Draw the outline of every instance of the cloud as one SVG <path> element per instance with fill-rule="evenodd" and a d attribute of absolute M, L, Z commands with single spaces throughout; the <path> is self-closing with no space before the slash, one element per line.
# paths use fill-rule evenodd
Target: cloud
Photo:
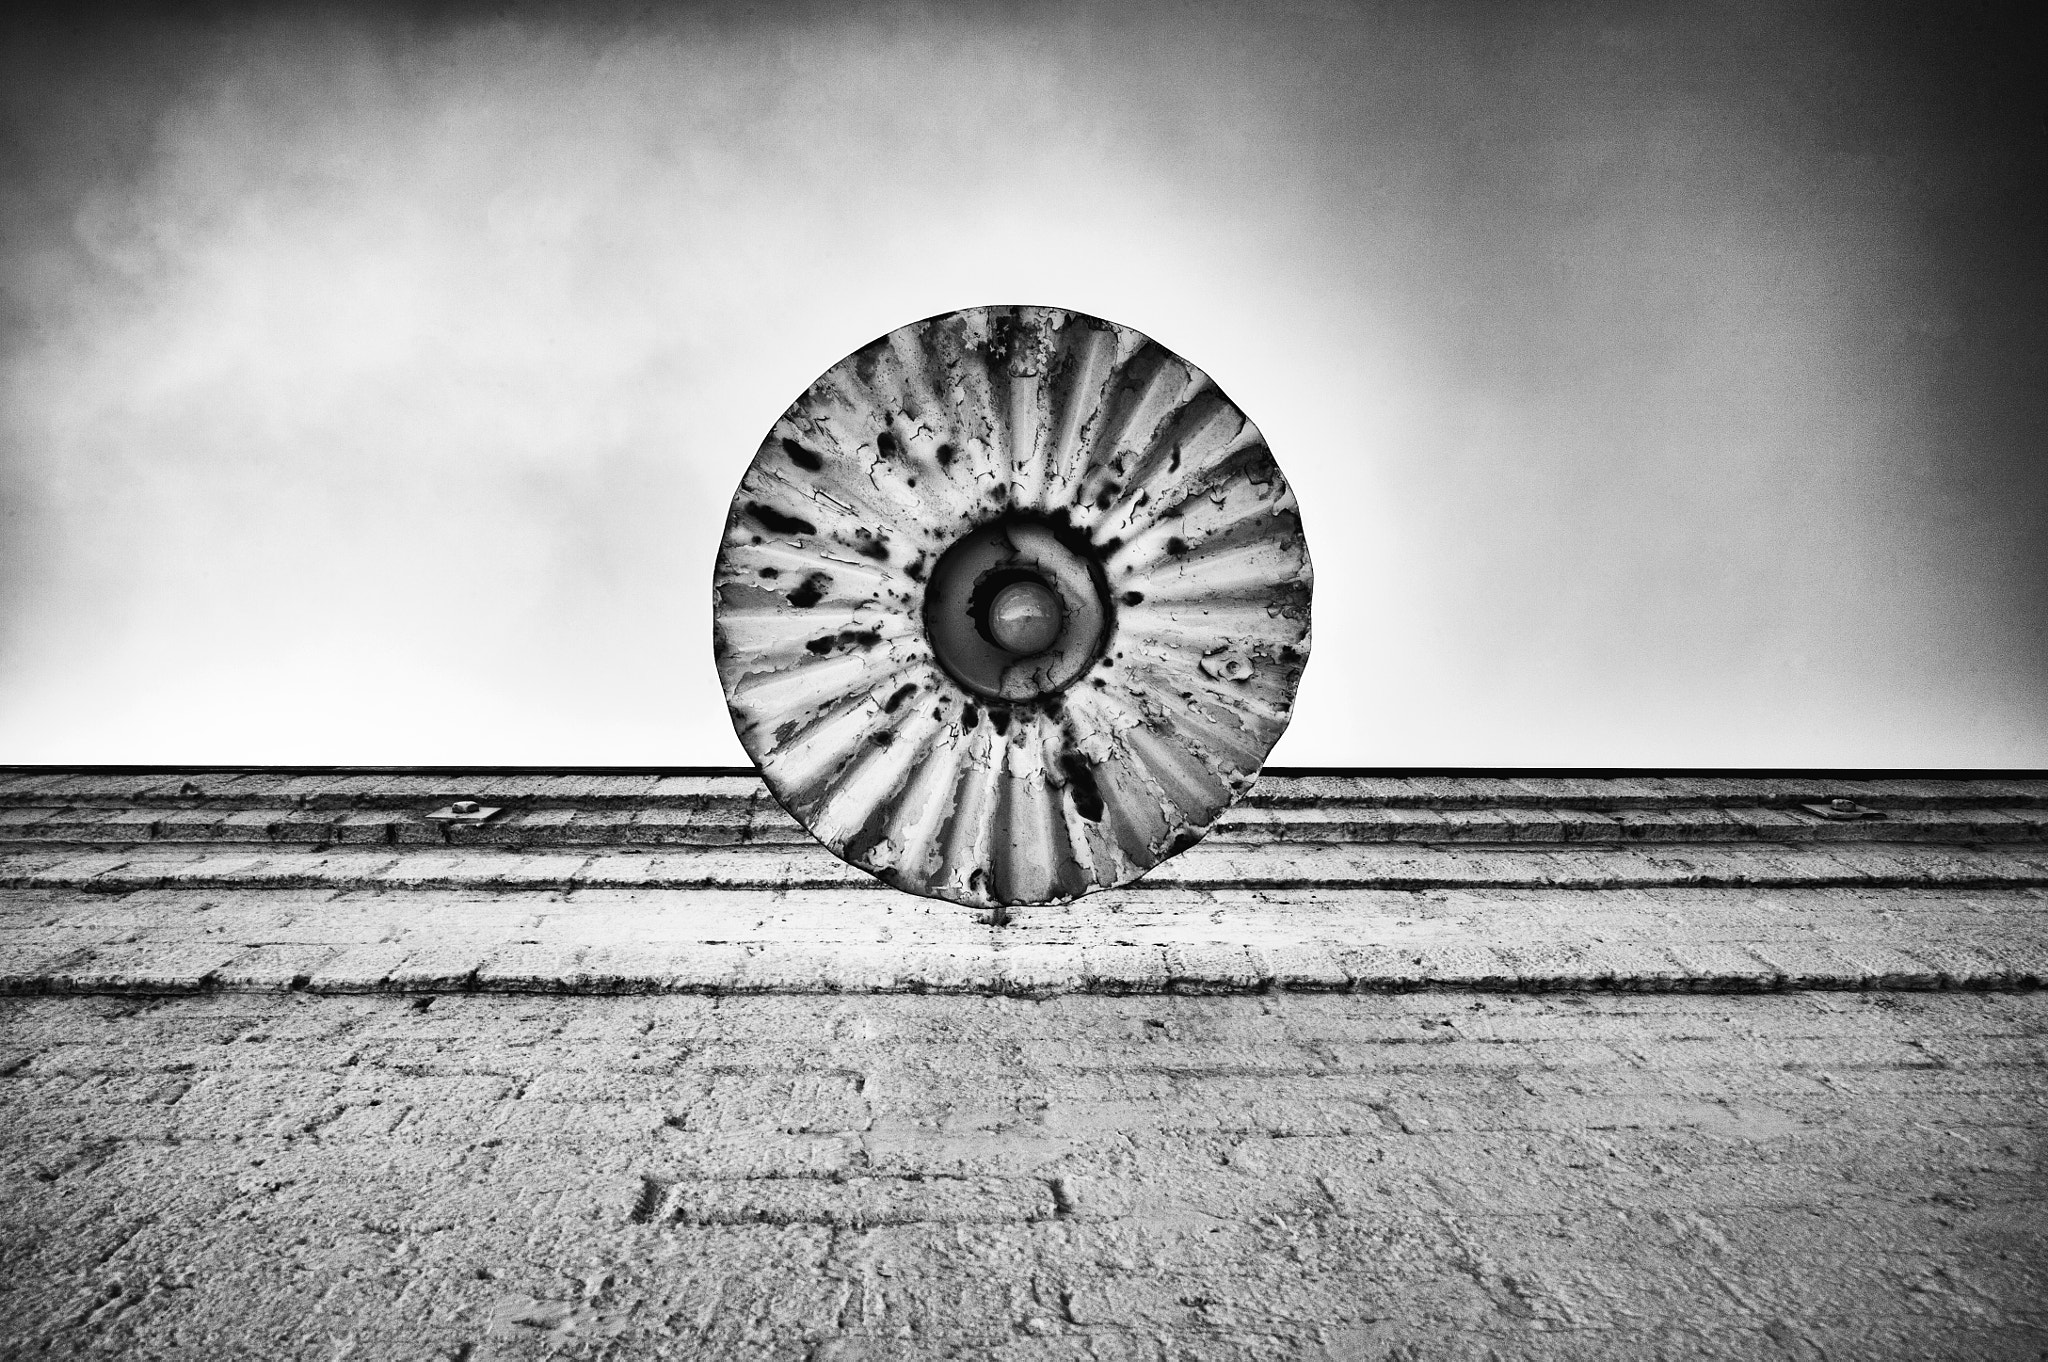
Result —
<path fill-rule="evenodd" d="M 2048 622 L 2031 550 L 2048 518 L 2024 385 L 1970 377 L 2027 335 L 2031 276 L 1992 294 L 1981 277 L 2014 257 L 1994 190 L 2029 168 L 2010 149 L 1981 192 L 1941 159 L 1973 129 L 1938 111 L 1944 80 L 1817 17 L 1750 9 L 1711 27 L 1679 10 L 1546 21 L 1435 6 L 1323 12 L 1160 6 L 705 11 L 648 19 L 567 10 L 413 18 L 374 7 L 288 21 L 228 14 L 12 45 L 0 612 L 0 758 L 24 760 L 642 764 L 738 761 L 709 657 L 709 568 L 729 494 L 768 423 L 815 374 L 864 340 L 921 315 L 991 300 L 1064 302 L 1141 328 L 1207 368 L 1260 423 L 1301 495 L 1318 572 L 1317 651 L 1281 762 L 1513 764 L 2048 764 Z"/>

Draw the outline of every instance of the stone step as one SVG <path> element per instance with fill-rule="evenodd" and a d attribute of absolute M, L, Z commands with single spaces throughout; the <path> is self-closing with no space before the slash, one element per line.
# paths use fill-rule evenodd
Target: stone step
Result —
<path fill-rule="evenodd" d="M 1888 843 L 1686 845 L 1681 847 L 1591 846 L 1565 848 L 1206 842 L 1161 865 L 1143 880 L 1139 889 L 1248 889 L 1514 887 L 1618 889 L 1684 885 L 1746 888 L 1852 886 L 2029 887 L 2048 884 L 2048 849 L 2030 845 L 1990 847 Z M 0 851 L 0 889 L 63 888 L 116 893 L 155 888 L 466 889 L 478 892 L 594 888 L 837 888 L 895 893 L 815 845 L 534 850 L 503 848 L 251 847 L 245 852 L 204 845 L 156 844 L 113 851 L 51 845 Z"/>
<path fill-rule="evenodd" d="M 1446 809 L 1361 805 L 1333 801 L 1307 806 L 1242 806 L 1229 812 L 1211 836 L 1224 841 L 1328 843 L 1371 842 L 1447 843 L 1635 843 L 1868 841 L 1969 843 L 2041 840 L 2048 835 L 2048 809 L 2025 807 L 1892 807 L 1853 821 L 1836 820 L 1798 807 L 1665 805 L 1601 810 L 1562 807 Z"/>
<path fill-rule="evenodd" d="M 946 903 L 841 889 L 707 891 L 647 888 L 518 891 L 486 895 L 452 887 L 409 892 L 152 889 L 121 894 L 23 890 L 0 901 L 0 993 L 309 990 L 315 992 L 1206 992 L 1420 988 L 1677 991 L 1839 988 L 2039 987 L 2048 968 L 2048 891 L 1790 888 L 1770 893 L 1663 886 L 1626 893 L 1568 888 L 1304 891 L 1277 905 L 1256 891 L 1175 888 L 1111 891 L 1071 905 L 1028 910 L 999 930 Z"/>
<path fill-rule="evenodd" d="M 524 847 L 803 845 L 812 839 L 773 802 L 758 800 L 695 807 L 611 805 L 506 809 L 484 824 L 445 826 L 419 811 L 381 808 L 347 810 L 300 807 L 241 808 L 217 803 L 182 808 L 17 805 L 0 809 L 0 844 L 79 843 L 107 847 L 159 843 L 351 845 L 486 845 Z M 2048 840 L 2048 808 L 1931 807 L 1885 809 L 1882 817 L 1840 822 L 1798 808 L 1665 806 L 1606 810 L 1547 808 L 1432 809 L 1332 802 L 1313 806 L 1242 806 L 1227 813 L 1210 840 L 1228 843 L 1590 844 L 1736 842 L 1889 842 L 2000 843 Z"/>
<path fill-rule="evenodd" d="M 534 807 L 568 806 L 694 809 L 772 803 L 759 776 L 746 772 L 714 774 L 605 774 L 378 771 L 295 772 L 270 770 L 130 773 L 15 768 L 0 771 L 0 805 L 190 808 L 340 810 L 390 808 L 427 810 L 463 798 L 501 806 Z"/>
<path fill-rule="evenodd" d="M 215 808 L 230 810 L 290 809 L 324 811 L 398 809 L 422 812 L 459 798 L 512 808 L 745 810 L 774 804 L 757 775 L 742 771 L 700 773 L 426 772 L 400 770 L 131 772 L 84 769 L 0 768 L 0 807 Z M 2048 808 L 2048 780 L 2033 778 L 1899 778 L 1691 776 L 1327 775 L 1274 773 L 1263 776 L 1245 802 L 1251 807 L 1289 808 L 1338 804 L 1397 809 L 1472 810 L 1517 809 L 1619 810 L 1676 807 L 1792 809 L 1838 796 L 1880 809 Z"/>
<path fill-rule="evenodd" d="M 1792 808 L 1841 796 L 1873 808 L 2048 807 L 2048 778 L 1858 778 L 1830 776 L 1766 777 L 1701 775 L 1581 776 L 1446 775 L 1326 775 L 1266 774 L 1246 800 L 1253 806 L 1287 807 L 1341 802 L 1401 808 L 1466 809 L 1519 808 L 1558 809 L 1640 809 L 1668 806 Z"/>

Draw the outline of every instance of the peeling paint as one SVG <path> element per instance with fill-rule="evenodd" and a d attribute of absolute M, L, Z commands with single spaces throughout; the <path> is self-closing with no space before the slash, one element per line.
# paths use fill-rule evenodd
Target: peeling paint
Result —
<path fill-rule="evenodd" d="M 1312 574 L 1296 502 L 1256 427 L 1199 369 L 1132 329 L 1063 309 L 973 308 L 910 324 L 860 349 L 820 377 L 772 427 L 736 493 L 715 575 L 715 655 L 738 735 L 778 800 L 834 853 L 904 890 L 980 907 L 1063 901 L 1132 880 L 1199 839 L 1249 786 L 1286 725 L 1309 647 Z M 1067 633 L 1051 649 L 983 674 L 960 661 L 991 588 L 1019 576 L 1035 576 L 1061 600 Z M 947 554 L 975 535 L 975 551 Z"/>

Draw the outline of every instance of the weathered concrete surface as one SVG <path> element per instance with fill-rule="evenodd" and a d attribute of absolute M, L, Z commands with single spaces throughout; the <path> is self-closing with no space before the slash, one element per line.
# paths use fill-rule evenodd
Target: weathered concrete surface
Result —
<path fill-rule="evenodd" d="M 966 909 L 883 890 L 811 846 L 750 777 L 38 772 L 0 775 L 0 989 L 45 995 L 0 999 L 0 1354 L 169 1356 L 1250 1357 L 2042 1357 L 2048 918 L 2047 782 L 1270 778 L 1215 836 L 1139 884 L 992 926 Z M 424 815 L 464 796 L 508 809 L 488 826 L 445 834 Z M 1835 824 L 1800 806 L 1838 795 L 1888 816 Z"/>
<path fill-rule="evenodd" d="M 2032 988 L 2048 980 L 2048 890 L 2038 888 L 1560 889 L 1114 891 L 995 928 L 954 907 L 885 892 L 649 889 L 409 888 L 399 884 L 370 889 L 16 890 L 0 894 L 0 992 L 372 991 L 1102 993 L 1446 988 L 1680 990 Z"/>
<path fill-rule="evenodd" d="M 11 1356 L 289 1357 L 1210 1358 L 2016 1358 L 2048 1352 L 2048 994 L 1782 994 L 1751 997 L 1413 994 L 1179 998 L 343 998 L 301 995 L 0 1000 L 0 1350 Z"/>
<path fill-rule="evenodd" d="M 1500 888 L 1627 889 L 1667 886 L 1762 888 L 1949 886 L 2003 888 L 2048 885 L 2048 847 L 2025 845 L 1842 844 L 1609 846 L 1551 850 L 1510 846 L 1268 844 L 1205 843 L 1155 871 L 1137 893 L 1163 889 Z M 848 889 L 882 896 L 891 892 L 816 847 L 677 847 L 654 854 L 635 849 L 405 848 L 98 844 L 89 849 L 61 842 L 0 851 L 0 889 L 74 888 L 113 893 L 146 888 L 464 888 L 486 892 L 539 888 Z"/>
<path fill-rule="evenodd" d="M 120 846 L 157 843 L 280 847 L 299 850 L 331 846 L 486 846 L 523 848 L 810 846 L 812 840 L 770 797 L 758 776 L 519 773 L 283 772 L 114 773 L 0 769 L 0 843 Z M 1655 777 L 1605 778 L 1267 775 L 1221 821 L 1210 844 L 1398 842 L 1425 845 L 1610 846 L 1636 844 L 2037 843 L 2048 838 L 2048 780 Z M 443 828 L 425 815 L 464 797 L 505 810 L 485 825 Z M 1881 820 L 1830 821 L 1804 806 L 1840 796 L 1885 813 Z"/>

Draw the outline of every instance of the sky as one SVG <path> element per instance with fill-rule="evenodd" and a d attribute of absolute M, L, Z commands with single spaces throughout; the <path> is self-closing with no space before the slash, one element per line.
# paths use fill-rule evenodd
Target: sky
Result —
<path fill-rule="evenodd" d="M 1276 765 L 1599 767 L 2048 767 L 2048 294 L 2037 239 L 2048 202 L 2048 134 L 2020 12 L 1959 5 L 1133 3 L 162 8 L 7 19 L 0 66 L 0 762 L 670 765 L 741 763 L 710 655 L 711 568 L 732 490 L 774 417 L 841 355 L 911 319 L 982 303 L 1061 304 L 1136 327 L 1205 369 L 1260 426 L 1298 494 L 1316 571 L 1315 647 Z"/>

